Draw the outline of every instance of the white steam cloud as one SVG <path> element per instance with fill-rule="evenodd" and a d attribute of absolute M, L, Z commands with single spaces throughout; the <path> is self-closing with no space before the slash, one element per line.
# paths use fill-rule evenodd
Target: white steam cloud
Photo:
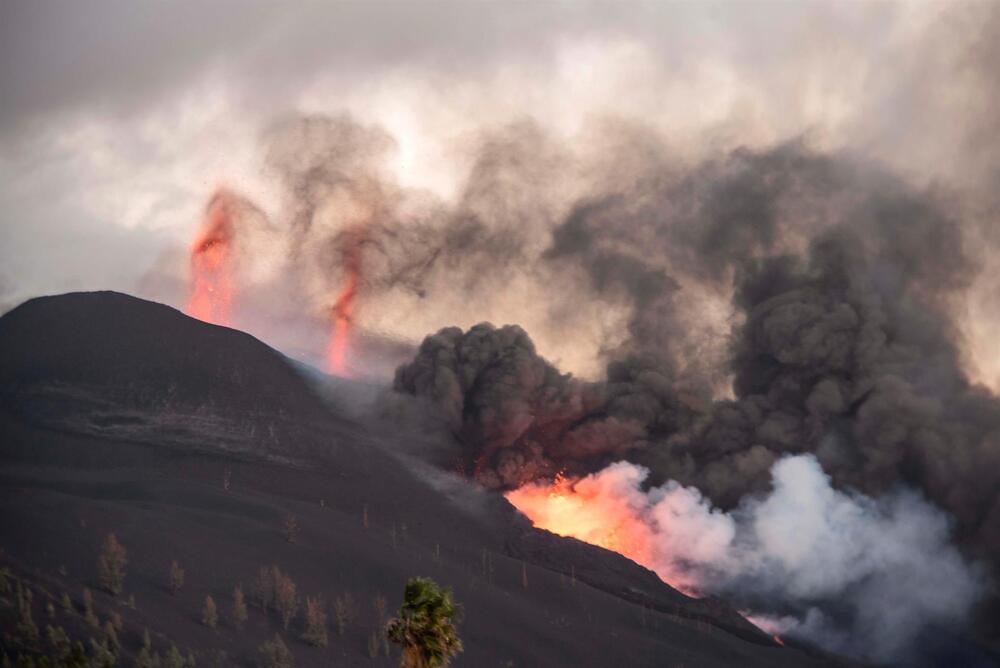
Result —
<path fill-rule="evenodd" d="M 588 498 L 587 509 L 595 523 L 613 518 L 617 530 L 631 537 L 640 559 L 674 585 L 708 594 L 725 595 L 749 609 L 751 618 L 786 636 L 809 641 L 829 650 L 879 661 L 904 662 L 917 637 L 927 629 L 962 625 L 983 590 L 979 568 L 967 562 L 949 541 L 951 529 L 949 517 L 911 490 L 899 489 L 877 498 L 834 489 L 815 456 L 801 455 L 782 458 L 771 468 L 772 490 L 766 495 L 746 498 L 728 514 L 714 508 L 697 489 L 672 482 L 646 490 L 641 487 L 649 472 L 636 464 L 621 461 L 577 482 L 572 489 Z"/>

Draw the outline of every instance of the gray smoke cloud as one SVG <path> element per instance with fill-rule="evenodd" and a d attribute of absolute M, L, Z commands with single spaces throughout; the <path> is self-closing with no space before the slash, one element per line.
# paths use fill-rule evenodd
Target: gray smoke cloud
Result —
<path fill-rule="evenodd" d="M 918 487 L 959 519 L 962 535 L 987 552 L 997 547 L 999 468 L 981 464 L 997 461 L 1000 403 L 990 391 L 967 380 L 953 304 L 977 268 L 966 252 L 960 221 L 953 216 L 946 197 L 914 190 L 879 169 L 841 157 L 817 154 L 795 144 L 761 153 L 743 151 L 697 168 L 677 181 L 630 199 L 614 198 L 574 207 L 552 234 L 552 245 L 541 254 L 542 261 L 582 271 L 589 277 L 590 299 L 626 302 L 630 306 L 629 337 L 609 354 L 606 383 L 585 383 L 565 377 L 539 357 L 522 331 L 478 326 L 467 333 L 449 329 L 425 341 L 414 362 L 398 371 L 395 389 L 439 401 L 484 482 L 505 487 L 517 486 L 537 475 L 589 460 L 594 467 L 628 450 L 660 480 L 671 478 L 699 487 L 724 508 L 765 485 L 770 467 L 781 455 L 813 452 L 835 481 L 877 495 L 899 481 Z M 731 328 L 722 370 L 698 357 L 700 326 L 682 306 L 686 285 L 698 294 L 731 290 L 733 310 L 740 316 Z M 731 378 L 733 398 L 711 401 L 711 389 L 720 376 Z M 530 463 L 519 469 L 507 463 L 511 458 Z"/>
<path fill-rule="evenodd" d="M 488 486 L 511 490 L 561 471 L 574 475 L 596 471 L 621 458 L 650 470 L 649 483 L 694 487 L 742 526 L 796 527 L 774 509 L 787 500 L 787 512 L 803 512 L 805 501 L 785 498 L 781 475 L 788 457 L 809 456 L 811 495 L 865 519 L 845 527 L 843 554 L 876 541 L 891 569 L 873 570 L 845 558 L 831 565 L 818 557 L 803 560 L 797 571 L 749 569 L 769 548 L 761 543 L 725 548 L 748 554 L 724 559 L 733 569 L 717 578 L 702 573 L 712 592 L 797 605 L 801 633 L 832 648 L 853 646 L 874 659 L 903 661 L 919 628 L 965 618 L 985 583 L 949 543 L 948 516 L 956 521 L 956 540 L 970 556 L 995 562 L 1000 529 L 1000 399 L 967 377 L 957 307 L 979 268 L 968 248 L 968 228 L 949 192 L 915 188 L 875 164 L 793 143 L 762 151 L 740 150 L 682 170 L 672 168 L 626 193 L 589 193 L 551 229 L 550 243 L 536 258 L 548 271 L 573 273 L 587 280 L 565 297 L 627 305 L 627 337 L 607 351 L 606 379 L 586 382 L 561 373 L 538 354 L 526 333 L 516 326 L 447 328 L 424 340 L 413 361 L 399 368 L 393 388 L 438 406 L 465 470 Z M 728 295 L 734 315 L 721 357 L 697 355 L 706 345 L 694 304 L 703 295 Z M 939 568 L 955 577 L 928 601 L 908 600 L 909 576 Z M 808 607 L 809 595 L 795 596 L 795 578 L 840 578 Z M 873 636 L 870 614 L 891 613 L 878 600 L 903 608 Z M 925 550 L 928 562 L 896 563 L 914 550 Z M 720 378 L 730 381 L 731 398 L 717 398 Z M 824 509 L 817 530 L 835 532 Z M 718 567 L 715 557 L 702 557 L 700 568 Z M 913 531 L 927 539 L 927 545 L 912 543 Z M 754 501 L 771 489 L 772 501 Z"/>

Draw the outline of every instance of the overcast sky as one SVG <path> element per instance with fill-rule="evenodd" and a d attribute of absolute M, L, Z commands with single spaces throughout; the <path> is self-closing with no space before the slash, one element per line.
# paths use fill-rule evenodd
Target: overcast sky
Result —
<path fill-rule="evenodd" d="M 260 154 L 260 132 L 288 114 L 351 112 L 363 122 L 382 125 L 398 142 L 392 165 L 401 184 L 432 189 L 445 199 L 454 193 L 468 162 L 463 147 L 478 130 L 527 117 L 559 136 L 571 138 L 596 116 L 627 118 L 663 133 L 681 153 L 767 144 L 802 135 L 823 149 L 859 151 L 917 181 L 985 191 L 1000 172 L 997 145 L 998 4 L 749 2 L 613 3 L 563 2 L 401 2 L 321 3 L 1 0 L 0 19 L 0 306 L 4 310 L 34 295 L 102 287 L 143 294 L 149 272 L 182 250 L 196 228 L 205 200 L 217 184 L 232 185 L 271 212 L 281 206 Z"/>

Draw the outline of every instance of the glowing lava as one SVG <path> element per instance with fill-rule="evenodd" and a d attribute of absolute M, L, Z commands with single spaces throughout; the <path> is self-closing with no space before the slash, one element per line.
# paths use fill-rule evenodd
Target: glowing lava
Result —
<path fill-rule="evenodd" d="M 220 189 L 214 193 L 206 207 L 202 225 L 190 249 L 190 295 L 186 309 L 187 314 L 204 321 L 222 325 L 230 324 L 233 303 L 236 291 L 233 273 L 233 244 L 234 232 L 233 221 L 234 197 L 228 190 Z"/>
<path fill-rule="evenodd" d="M 507 493 L 505 497 L 537 526 L 558 535 L 572 537 L 619 553 L 655 571 L 654 537 L 650 529 L 623 496 L 609 492 L 607 479 L 593 475 L 576 481 L 568 481 L 560 474 L 551 485 L 529 484 Z M 658 573 L 669 584 L 671 573 Z"/>
<path fill-rule="evenodd" d="M 366 234 L 361 227 L 345 233 L 345 246 L 343 251 L 344 265 L 344 283 L 331 310 L 332 329 L 327 354 L 328 368 L 331 373 L 345 378 L 350 375 L 346 360 L 349 347 L 356 298 L 362 270 L 362 245 Z"/>

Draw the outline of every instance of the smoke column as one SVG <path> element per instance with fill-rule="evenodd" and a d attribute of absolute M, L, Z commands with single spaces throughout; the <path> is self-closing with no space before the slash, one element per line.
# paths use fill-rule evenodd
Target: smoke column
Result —
<path fill-rule="evenodd" d="M 206 208 L 202 225 L 190 249 L 190 295 L 186 310 L 188 314 L 203 321 L 221 325 L 230 325 L 236 288 L 233 273 L 233 241 L 234 233 L 232 215 L 233 196 L 227 190 L 219 189 L 212 195 Z"/>
<path fill-rule="evenodd" d="M 530 484 L 505 494 L 538 527 L 617 551 L 655 571 L 663 580 L 690 594 L 717 594 L 739 599 L 752 611 L 749 617 L 789 637 L 803 638 L 830 650 L 875 660 L 910 664 L 909 652 L 922 629 L 960 625 L 981 593 L 979 569 L 968 564 L 950 542 L 950 523 L 944 514 L 915 493 L 901 489 L 876 499 L 856 492 L 835 490 L 813 455 L 799 455 L 781 458 L 771 469 L 772 491 L 746 498 L 730 513 L 716 509 L 697 489 L 672 482 L 643 490 L 649 470 L 628 462 L 617 462 L 599 472 L 574 481 L 558 479 L 552 484 Z"/>
<path fill-rule="evenodd" d="M 332 328 L 327 357 L 329 371 L 337 376 L 346 377 L 351 376 L 346 359 L 350 343 L 353 313 L 362 269 L 362 245 L 365 238 L 365 232 L 361 227 L 348 231 L 345 235 L 346 244 L 343 252 L 344 262 L 344 283 L 331 310 Z"/>

